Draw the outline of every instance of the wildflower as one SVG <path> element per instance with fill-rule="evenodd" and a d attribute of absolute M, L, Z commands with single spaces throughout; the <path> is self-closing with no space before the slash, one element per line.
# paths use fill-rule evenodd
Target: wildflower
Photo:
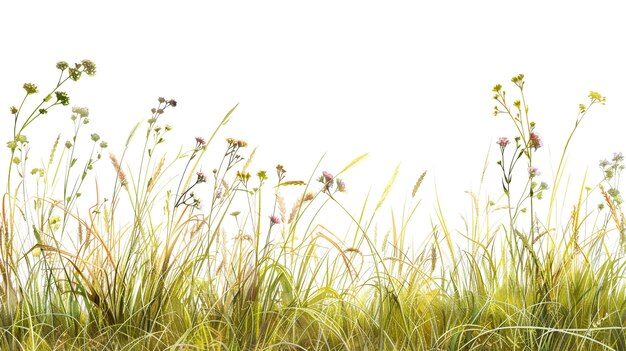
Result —
<path fill-rule="evenodd" d="M 17 114 L 18 110 L 15 106 L 11 106 L 10 109 L 11 114 Z"/>
<path fill-rule="evenodd" d="M 541 139 L 537 133 L 532 132 L 530 133 L 529 142 L 529 147 L 531 147 L 535 149 L 535 151 L 539 148 L 543 146 L 542 140 Z"/>
<path fill-rule="evenodd" d="M 158 100 L 159 103 L 165 103 L 165 98 L 161 97 L 159 97 Z"/>
<path fill-rule="evenodd" d="M 80 115 L 81 119 L 83 117 L 87 117 L 89 114 L 89 109 L 85 107 L 81 107 L 75 106 L 72 108 L 72 112 L 76 114 Z"/>
<path fill-rule="evenodd" d="M 530 177 L 538 176 L 542 173 L 539 172 L 537 167 L 530 167 L 529 166 L 528 171 Z"/>
<path fill-rule="evenodd" d="M 240 140 L 236 140 L 238 141 L 236 143 L 238 147 L 246 147 L 248 145 L 246 141 Z"/>
<path fill-rule="evenodd" d="M 197 179 L 196 183 L 202 183 L 206 182 L 206 175 L 202 172 L 200 171 L 196 173 L 197 177 Z"/>
<path fill-rule="evenodd" d="M 99 141 L 100 140 L 100 136 L 96 133 L 92 133 L 94 134 L 91 134 L 91 140 L 95 142 Z"/>
<path fill-rule="evenodd" d="M 58 61 L 56 65 L 56 68 L 63 71 L 69 67 L 69 64 L 67 62 L 63 61 Z"/>
<path fill-rule="evenodd" d="M 23 86 L 27 94 L 28 95 L 33 94 L 38 92 L 38 88 L 35 84 L 31 83 L 25 83 Z"/>
<path fill-rule="evenodd" d="M 599 102 L 604 103 L 606 99 L 606 98 L 599 93 L 595 91 L 590 91 L 589 96 L 589 98 L 593 100 L 597 100 Z"/>
<path fill-rule="evenodd" d="M 250 179 L 250 174 L 248 172 L 242 171 L 237 171 L 236 177 L 243 181 L 246 181 Z"/>
<path fill-rule="evenodd" d="M 173 107 L 176 107 L 177 105 L 177 101 L 173 99 L 170 99 L 168 102 L 169 105 Z"/>
<path fill-rule="evenodd" d="M 108 147 L 108 143 L 104 141 L 102 141 L 102 143 L 101 141 L 99 145 L 100 147 L 101 148 L 106 148 Z"/>
<path fill-rule="evenodd" d="M 86 59 L 84 59 L 81 61 L 82 67 L 83 65 L 83 70 L 86 74 L 90 76 L 94 76 L 96 72 L 96 67 L 95 63 L 90 60 Z"/>
<path fill-rule="evenodd" d="M 18 134 L 15 138 L 16 141 L 21 143 L 25 143 L 28 142 L 28 141 L 26 136 L 22 134 Z"/>
<path fill-rule="evenodd" d="M 307 192 L 304 197 L 303 200 L 305 202 L 310 201 L 314 199 L 315 195 L 313 192 Z"/>
<path fill-rule="evenodd" d="M 333 181 L 333 175 L 326 171 L 323 171 L 322 173 L 325 183 L 329 183 Z"/>
<path fill-rule="evenodd" d="M 337 187 L 337 191 L 341 192 L 345 192 L 347 191 L 345 183 L 342 179 L 337 179 L 336 181 Z"/>
<path fill-rule="evenodd" d="M 72 147 L 72 144 L 69 140 L 65 142 L 65 147 L 69 149 L 70 148 Z"/>
<path fill-rule="evenodd" d="M 44 174 L 44 170 L 41 168 L 33 168 L 31 171 L 31 175 L 39 175 L 41 178 Z"/>
<path fill-rule="evenodd" d="M 270 225 L 280 224 L 281 222 L 280 218 L 276 217 L 278 216 L 273 215 L 269 217 L 270 219 Z"/>
<path fill-rule="evenodd" d="M 502 137 L 498 139 L 497 143 L 502 149 L 506 147 L 510 142 L 506 137 Z"/>
<path fill-rule="evenodd" d="M 608 160 L 605 159 L 601 161 L 600 160 L 599 165 L 602 169 L 603 168 L 607 167 L 609 164 Z"/>
<path fill-rule="evenodd" d="M 69 76 L 73 81 L 77 81 L 80 79 L 82 72 L 75 68 L 69 68 Z"/>
<path fill-rule="evenodd" d="M 172 130 L 172 126 L 171 126 L 167 124 L 164 126 L 165 131 L 169 131 Z"/>
<path fill-rule="evenodd" d="M 58 102 L 64 106 L 65 106 L 69 105 L 69 97 L 67 93 L 60 91 L 56 91 L 55 94 L 57 101 Z"/>
<path fill-rule="evenodd" d="M 258 176 L 260 181 L 262 182 L 268 179 L 266 171 L 265 171 L 262 170 L 258 172 L 257 175 Z"/>
<path fill-rule="evenodd" d="M 197 141 L 198 146 L 202 147 L 206 145 L 206 141 L 201 137 L 195 137 L 196 143 Z"/>
<path fill-rule="evenodd" d="M 283 179 L 284 175 L 285 175 L 286 171 L 283 165 L 279 164 L 276 167 L 276 171 L 279 178 L 279 179 Z"/>
<path fill-rule="evenodd" d="M 624 160 L 624 157 L 622 153 L 620 152 L 618 153 L 614 153 L 613 158 L 612 157 L 613 162 L 618 163 Z"/>

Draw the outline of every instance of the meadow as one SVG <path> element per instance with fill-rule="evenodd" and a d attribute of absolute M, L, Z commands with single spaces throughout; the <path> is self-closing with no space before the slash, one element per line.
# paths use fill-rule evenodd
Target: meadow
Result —
<path fill-rule="evenodd" d="M 316 170 L 306 179 L 292 179 L 286 165 L 255 165 L 255 150 L 246 141 L 221 135 L 220 128 L 232 119 L 236 105 L 218 122 L 211 137 L 190 136 L 187 146 L 168 145 L 168 135 L 174 127 L 163 122 L 163 114 L 175 113 L 176 99 L 158 97 L 146 120 L 135 125 L 118 155 L 97 133 L 90 131 L 88 108 L 73 106 L 64 87 L 96 75 L 96 65 L 88 59 L 74 65 L 58 62 L 59 80 L 45 91 L 32 82 L 23 84 L 24 96 L 3 118 L 2 129 L 13 131 L 0 155 L 6 187 L 2 193 L 0 231 L 0 350 L 626 350 L 626 304 L 625 275 L 626 223 L 618 185 L 625 158 L 619 153 L 599 162 L 603 179 L 586 179 L 577 189 L 563 186 L 568 149 L 589 113 L 605 103 L 605 97 L 593 90 L 579 108 L 551 180 L 540 181 L 534 159 L 544 146 L 539 132 L 541 121 L 533 121 L 526 101 L 523 74 L 493 88 L 494 116 L 510 120 L 515 134 L 496 141 L 497 159 L 484 164 L 501 172 L 501 192 L 488 198 L 474 193 L 464 227 L 452 229 L 441 209 L 434 214 L 425 237 L 416 242 L 409 228 L 418 215 L 419 195 L 428 174 L 424 172 L 407 191 L 410 201 L 394 207 L 390 220 L 378 224 L 376 216 L 385 206 L 398 171 L 382 183 L 380 194 L 369 196 L 357 211 L 343 205 L 353 167 L 365 159 L 365 153 L 338 170 L 324 170 L 322 160 L 311 160 Z M 54 118 L 72 127 L 71 135 L 60 135 L 52 145 L 40 145 L 27 137 L 42 118 Z M 327 216 L 345 218 L 351 228 L 342 234 L 324 224 Z M 36 148 L 48 155 L 43 161 L 28 157 Z M 562 204 L 563 192 L 574 192 L 574 201 Z"/>

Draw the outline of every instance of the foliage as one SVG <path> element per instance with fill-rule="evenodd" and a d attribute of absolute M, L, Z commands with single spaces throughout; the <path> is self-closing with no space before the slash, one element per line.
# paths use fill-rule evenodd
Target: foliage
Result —
<path fill-rule="evenodd" d="M 602 95 L 591 91 L 588 104 L 581 106 L 552 183 L 538 181 L 540 174 L 533 161 L 543 144 L 525 101 L 523 74 L 511 79 L 520 97 L 511 104 L 501 84 L 494 87 L 495 114 L 510 117 L 516 137 L 498 139 L 503 195 L 496 201 L 470 192 L 472 215 L 457 235 L 451 231 L 441 210 L 437 212 L 428 237 L 413 243 L 408 229 L 420 203 L 416 196 L 427 174 L 422 172 L 410 193 L 410 201 L 399 213 L 392 211 L 389 229 L 382 238 L 376 232 L 377 217 L 396 179 L 398 168 L 371 207 L 369 197 L 355 213 L 341 203 L 346 190 L 345 173 L 367 156 L 359 156 L 336 174 L 322 170 L 321 159 L 307 180 L 289 178 L 286 168 L 279 164 L 270 172 L 251 169 L 255 150 L 248 152 L 246 141 L 228 138 L 222 148 L 221 159 L 205 174 L 208 147 L 215 147 L 217 131 L 229 121 L 236 105 L 219 121 L 211 138 L 196 137 L 172 157 L 163 146 L 172 127 L 162 123 L 164 114 L 177 106 L 176 100 L 160 98 L 149 119 L 133 128 L 119 157 L 110 152 L 110 192 L 103 198 L 99 185 L 84 195 L 83 188 L 108 145 L 96 132 L 82 139 L 90 115 L 87 108 L 74 107 L 70 116 L 72 136 L 64 142 L 59 135 L 46 162 L 30 169 L 28 128 L 42 116 L 69 104 L 69 95 L 58 90 L 63 84 L 97 72 L 94 62 L 84 60 L 72 67 L 63 61 L 56 65 L 62 73 L 55 87 L 28 114 L 28 101 L 40 91 L 32 82 L 24 85 L 26 93 L 19 107 L 9 108 L 14 118 L 12 139 L 7 144 L 7 186 L 2 201 L 0 229 L 0 307 L 1 349 L 244 350 L 552 350 L 557 349 L 626 350 L 625 323 L 624 255 L 626 223 L 621 207 L 623 200 L 618 189 L 624 159 L 621 153 L 599 163 L 605 177 L 592 188 L 583 183 L 570 216 L 561 223 L 552 213 L 571 139 L 591 107 L 606 102 Z M 340 213 L 352 227 L 343 237 L 322 224 L 324 218 Z M 544 222 L 536 209 L 536 201 L 550 202 Z M 600 194 L 604 204 L 587 209 L 593 194 Z M 131 145 L 139 137 L 140 151 L 135 155 Z M 504 220 L 492 222 L 491 218 L 505 212 Z M 91 148 L 77 147 L 87 140 Z"/>

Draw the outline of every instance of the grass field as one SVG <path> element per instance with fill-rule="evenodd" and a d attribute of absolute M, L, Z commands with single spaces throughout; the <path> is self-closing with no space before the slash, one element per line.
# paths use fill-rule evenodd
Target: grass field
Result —
<path fill-rule="evenodd" d="M 497 140 L 498 159 L 485 165 L 501 170 L 501 193 L 486 201 L 474 193 L 465 228 L 450 228 L 443 211 L 437 211 L 424 239 L 413 243 L 407 229 L 415 218 L 425 171 L 408 191 L 411 201 L 394 211 L 390 221 L 376 225 L 375 216 L 384 206 L 397 173 L 384 182 L 380 196 L 369 198 L 356 213 L 345 207 L 341 199 L 348 183 L 347 172 L 366 156 L 359 156 L 339 171 L 325 171 L 319 163 L 308 179 L 292 179 L 281 164 L 260 170 L 253 161 L 255 151 L 245 141 L 220 136 L 219 129 L 230 120 L 236 106 L 229 111 L 209 138 L 190 136 L 190 142 L 173 155 L 166 141 L 171 127 L 160 118 L 177 106 L 176 100 L 160 98 L 146 122 L 138 123 L 117 156 L 98 134 L 89 132 L 89 109 L 71 106 L 63 86 L 96 74 L 96 65 L 87 59 L 78 64 L 58 63 L 59 81 L 46 93 L 30 82 L 24 85 L 24 100 L 10 108 L 11 118 L 4 118 L 1 128 L 14 130 L 0 157 L 7 177 L 1 204 L 0 241 L 0 314 L 2 350 L 570 350 L 626 350 L 626 302 L 625 277 L 626 220 L 618 187 L 624 159 L 620 153 L 600 162 L 603 179 L 588 179 L 575 193 L 564 218 L 555 216 L 569 147 L 589 111 L 606 102 L 604 96 L 592 91 L 580 109 L 551 181 L 541 182 L 533 159 L 544 147 L 537 126 L 528 113 L 522 74 L 511 79 L 509 95 L 499 83 L 493 90 L 496 117 L 510 119 L 517 134 Z M 29 151 L 46 147 L 27 137 L 40 118 L 52 112 L 71 117 L 50 116 L 73 126 L 73 135 L 58 137 L 41 163 L 28 158 Z M 341 234 L 323 224 L 329 213 L 349 220 L 351 230 Z M 99 175 L 110 175 L 106 188 L 94 180 L 96 167 Z M 209 150 L 216 155 L 219 162 L 207 164 Z M 604 200 L 600 205 L 594 200 L 599 193 Z"/>

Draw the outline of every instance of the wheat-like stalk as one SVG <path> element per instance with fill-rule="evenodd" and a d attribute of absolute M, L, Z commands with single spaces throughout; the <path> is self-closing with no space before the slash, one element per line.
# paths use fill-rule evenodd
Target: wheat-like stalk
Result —
<path fill-rule="evenodd" d="M 283 224 L 286 220 L 286 206 L 284 198 L 280 193 L 276 193 L 277 203 L 279 210 L 281 218 L 281 222 L 283 222 Z"/>
<path fill-rule="evenodd" d="M 427 172 L 425 170 L 420 176 L 414 186 L 412 192 L 412 197 L 416 197 L 415 196 L 420 186 L 424 179 Z"/>
<path fill-rule="evenodd" d="M 115 155 L 112 153 L 110 153 L 109 156 L 118 178 L 122 186 L 126 188 L 127 186 L 127 177 Z"/>
<path fill-rule="evenodd" d="M 153 173 L 148 182 L 147 192 L 151 192 L 154 187 L 154 185 L 156 182 L 156 180 L 160 174 L 163 166 L 164 165 L 165 157 L 162 157 L 159 162 L 155 168 Z"/>
<path fill-rule="evenodd" d="M 621 220 L 620 222 L 617 212 L 617 211 L 610 198 L 609 194 L 605 191 L 604 187 L 600 184 L 599 187 L 602 194 L 610 210 L 613 219 L 619 232 L 622 233 L 624 232 L 623 224 L 624 224 Z"/>

